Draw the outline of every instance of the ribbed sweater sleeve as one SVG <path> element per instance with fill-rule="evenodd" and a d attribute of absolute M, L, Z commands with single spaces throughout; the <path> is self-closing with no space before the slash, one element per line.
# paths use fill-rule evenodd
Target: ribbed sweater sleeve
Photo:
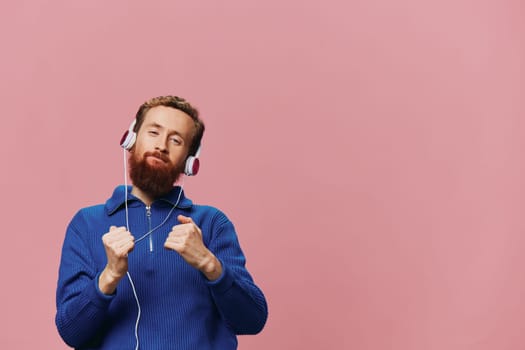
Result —
<path fill-rule="evenodd" d="M 219 211 L 215 221 L 217 228 L 216 234 L 209 247 L 221 262 L 223 268 L 223 272 L 219 279 L 208 283 L 215 303 L 221 315 L 227 324 L 233 329 L 236 334 L 256 334 L 262 330 L 266 322 L 268 315 L 267 303 L 261 290 L 257 287 L 245 266 L 246 260 L 239 243 L 233 224 Z"/>
<path fill-rule="evenodd" d="M 89 251 L 89 247 L 79 233 L 78 228 L 83 222 L 82 214 L 78 213 L 68 226 L 64 242 L 60 267 L 57 294 L 57 310 L 55 322 L 60 335 L 67 344 L 73 347 L 80 347 L 92 340 L 104 321 L 109 305 L 114 297 L 105 295 L 98 288 L 98 274 L 96 270 Z"/>

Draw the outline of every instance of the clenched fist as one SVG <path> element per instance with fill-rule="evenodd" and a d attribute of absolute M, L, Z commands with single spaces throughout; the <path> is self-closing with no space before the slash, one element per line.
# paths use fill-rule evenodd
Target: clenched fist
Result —
<path fill-rule="evenodd" d="M 209 280 L 216 280 L 222 275 L 222 267 L 220 262 L 215 256 L 204 244 L 201 230 L 193 221 L 190 217 L 179 215 L 178 220 L 180 224 L 173 227 L 164 245 L 165 248 L 176 251 L 186 262 L 206 275 Z"/>
<path fill-rule="evenodd" d="M 134 247 L 134 238 L 130 232 L 124 227 L 111 226 L 109 232 L 108 232 L 102 236 L 102 240 L 106 254 L 107 260 L 107 264 L 101 274 L 98 282 L 100 290 L 105 294 L 112 294 L 115 290 L 118 283 L 124 276 L 128 269 L 128 253 L 132 251 Z"/>

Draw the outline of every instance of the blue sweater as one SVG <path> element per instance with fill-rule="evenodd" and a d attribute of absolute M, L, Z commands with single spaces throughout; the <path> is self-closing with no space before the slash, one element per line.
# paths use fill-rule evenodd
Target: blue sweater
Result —
<path fill-rule="evenodd" d="M 228 350 L 237 348 L 236 334 L 254 334 L 261 331 L 267 319 L 267 305 L 263 293 L 255 284 L 245 266 L 245 259 L 232 224 L 222 212 L 212 207 L 196 205 L 184 195 L 180 187 L 175 187 L 169 194 L 153 203 L 150 208 L 128 192 L 129 227 L 136 240 L 155 227 L 163 224 L 137 243 L 128 258 L 128 269 L 131 280 L 126 277 L 120 281 L 114 294 L 105 296 L 98 288 L 98 278 L 107 261 L 101 238 L 108 231 L 111 225 L 126 226 L 125 205 L 125 186 L 118 186 L 106 204 L 81 209 L 73 218 L 68 226 L 62 250 L 56 298 L 57 307 L 56 324 L 61 337 L 70 346 L 79 349 L 135 349 L 136 343 L 135 331 L 139 307 L 133 293 L 132 282 L 135 287 L 141 311 L 140 320 L 137 329 L 140 349 L 189 349 L 204 350 L 209 349 Z M 223 272 L 218 280 L 211 282 L 200 272 L 188 264 L 175 251 L 164 249 L 164 243 L 172 227 L 178 224 L 177 218 L 179 214 L 189 216 L 201 228 L 204 242 L 222 263 Z M 162 224 L 178 200 L 178 204 L 166 222 Z"/>

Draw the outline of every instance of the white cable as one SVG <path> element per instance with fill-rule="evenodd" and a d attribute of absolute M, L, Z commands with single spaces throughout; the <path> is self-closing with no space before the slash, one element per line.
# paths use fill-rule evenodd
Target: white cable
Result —
<path fill-rule="evenodd" d="M 126 151 L 127 150 L 123 149 L 124 161 L 124 181 L 125 189 L 124 187 L 125 195 L 125 212 L 126 224 L 126 228 L 129 232 L 129 226 L 128 207 L 128 194 L 127 167 L 127 156 Z"/>
<path fill-rule="evenodd" d="M 134 332 L 136 343 L 135 350 L 139 349 L 138 327 L 141 314 L 141 309 L 139 301 L 134 284 L 128 270 L 127 275 L 128 279 L 131 285 L 134 296 L 137 304 L 138 310 L 137 318 L 136 320 Z"/>
<path fill-rule="evenodd" d="M 131 286 L 136 303 L 137 303 L 138 311 L 134 332 L 136 343 L 135 350 L 139 350 L 139 345 L 138 328 L 141 315 L 141 309 L 140 304 L 136 290 L 132 279 L 128 270 L 127 272 L 127 276 Z M 130 231 L 129 225 L 128 206 L 128 193 L 127 170 L 127 156 L 125 148 L 124 151 L 124 171 L 125 209 L 126 229 Z M 143 235 L 135 241 L 135 244 L 144 239 L 154 231 L 160 227 L 168 220 L 171 215 L 173 211 L 177 206 L 180 200 L 183 190 L 184 178 L 183 176 L 178 197 L 176 202 L 171 209 L 164 220 L 158 225 Z"/>
<path fill-rule="evenodd" d="M 167 221 L 178 204 L 180 200 L 181 195 L 183 190 L 182 184 L 181 186 L 178 197 L 176 202 L 171 209 L 164 220 L 158 225 L 149 231 L 147 232 L 139 238 L 135 240 L 135 244 L 142 240 L 148 236 L 154 231 L 160 227 Z"/>
<path fill-rule="evenodd" d="M 134 332 L 136 343 L 135 350 L 138 350 L 139 348 L 138 327 L 141 314 L 141 309 L 139 301 L 133 281 L 128 270 L 126 273 L 132 289 L 138 309 L 137 319 L 136 320 Z M 127 171 L 127 156 L 125 148 L 123 151 L 124 157 L 124 187 L 125 197 L 125 208 L 126 228 L 129 232 L 129 227 L 128 204 L 128 194 Z"/>

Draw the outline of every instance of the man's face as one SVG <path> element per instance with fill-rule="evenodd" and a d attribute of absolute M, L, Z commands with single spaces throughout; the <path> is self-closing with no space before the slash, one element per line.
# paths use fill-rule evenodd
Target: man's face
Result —
<path fill-rule="evenodd" d="M 154 197 L 158 197 L 170 191 L 174 183 L 183 171 L 189 149 L 195 130 L 194 123 L 190 116 L 179 110 L 170 107 L 159 106 L 151 108 L 145 115 L 143 123 L 138 131 L 136 143 L 131 151 L 130 164 L 130 176 L 135 186 Z"/>

